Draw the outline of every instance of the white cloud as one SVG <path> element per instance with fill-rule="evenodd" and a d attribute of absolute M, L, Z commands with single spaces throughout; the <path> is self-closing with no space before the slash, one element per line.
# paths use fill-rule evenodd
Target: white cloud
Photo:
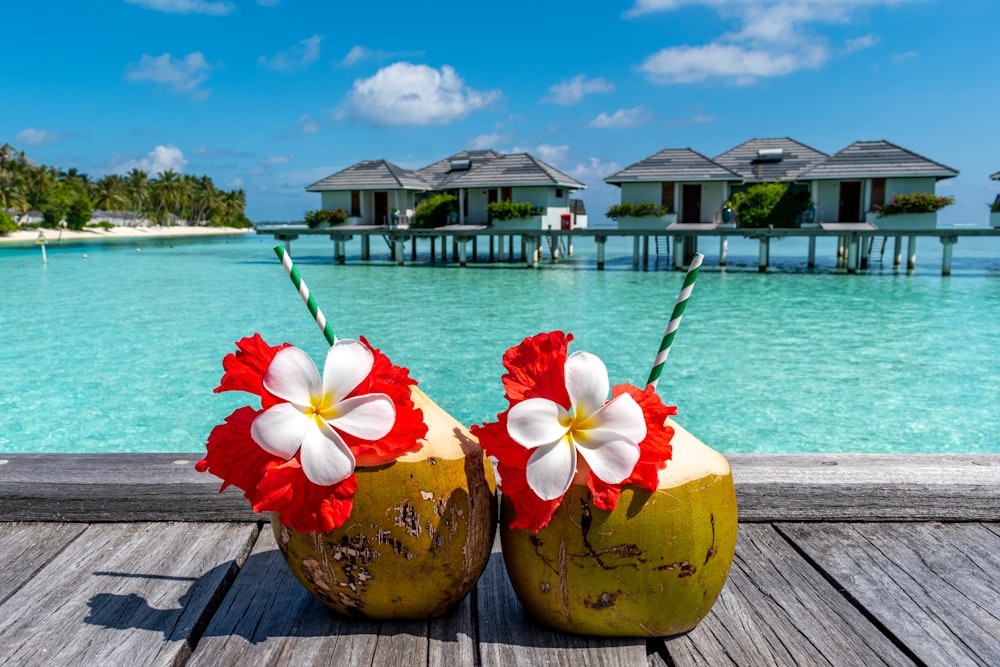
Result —
<path fill-rule="evenodd" d="M 880 43 L 881 39 L 878 35 L 873 34 L 869 34 L 864 36 L 847 40 L 844 46 L 844 52 L 849 53 L 869 48 Z"/>
<path fill-rule="evenodd" d="M 169 86 L 171 92 L 189 94 L 198 99 L 204 99 L 210 92 L 199 87 L 208 77 L 211 67 L 200 52 L 193 52 L 181 59 L 174 59 L 168 52 L 156 57 L 143 54 L 139 62 L 130 64 L 126 79 L 130 81 L 146 81 Z"/>
<path fill-rule="evenodd" d="M 294 160 L 294 154 L 290 154 L 286 155 L 269 156 L 261 159 L 259 163 L 262 165 L 267 165 L 284 164 Z"/>
<path fill-rule="evenodd" d="M 257 0 L 257 4 L 261 6 L 276 6 L 280 4 L 281 0 Z"/>
<path fill-rule="evenodd" d="M 821 67 L 834 56 L 827 37 L 816 29 L 823 24 L 849 24 L 857 13 L 871 7 L 900 5 L 924 0 L 636 0 L 632 8 L 625 13 L 626 17 L 632 18 L 655 12 L 673 11 L 688 7 L 706 7 L 715 10 L 722 18 L 736 22 L 737 30 L 724 34 L 709 44 L 671 46 L 655 53 L 645 60 L 640 68 L 652 82 L 668 84 L 716 80 L 743 85 L 753 83 L 761 78 L 783 76 L 802 69 Z M 868 34 L 847 40 L 841 54 L 872 46 L 878 42 L 878 35 Z"/>
<path fill-rule="evenodd" d="M 640 106 L 629 109 L 621 109 L 610 115 L 603 112 L 591 121 L 587 126 L 597 128 L 626 128 L 639 127 L 646 124 L 651 120 L 652 116 L 651 112 L 644 106 Z"/>
<path fill-rule="evenodd" d="M 904 53 L 893 54 L 892 57 L 893 62 L 898 63 L 903 62 L 907 60 L 914 59 L 918 58 L 918 52 L 914 51 L 909 51 Z"/>
<path fill-rule="evenodd" d="M 14 139 L 15 144 L 29 146 L 40 146 L 56 142 L 71 136 L 66 133 L 57 133 L 46 129 L 26 128 L 17 134 Z"/>
<path fill-rule="evenodd" d="M 298 118 L 297 125 L 300 131 L 304 134 L 310 134 L 319 131 L 320 127 L 319 123 L 312 119 L 312 117 L 308 114 L 304 114 Z"/>
<path fill-rule="evenodd" d="M 570 149 L 570 145 L 553 145 L 543 144 L 538 146 L 532 151 L 526 151 L 534 155 L 543 161 L 554 166 L 561 163 L 565 163 Z"/>
<path fill-rule="evenodd" d="M 168 13 L 191 14 L 190 13 L 222 16 L 230 14 L 236 7 L 230 2 L 217 2 L 206 0 L 126 0 L 127 3 L 141 6 L 146 8 Z"/>
<path fill-rule="evenodd" d="M 585 161 L 577 163 L 568 173 L 572 177 L 582 182 L 594 181 L 603 182 L 604 178 L 621 170 L 621 167 L 614 161 L 606 162 L 596 157 L 591 157 Z"/>
<path fill-rule="evenodd" d="M 494 148 L 505 143 L 510 138 L 500 133 L 490 133 L 476 136 L 468 142 L 467 148 L 473 150 L 481 150 Z"/>
<path fill-rule="evenodd" d="M 369 56 L 370 50 L 363 46 L 357 45 L 352 47 L 340 63 L 344 67 L 350 67 Z"/>
<path fill-rule="evenodd" d="M 800 52 L 759 49 L 747 49 L 739 46 L 716 43 L 697 47 L 671 47 L 663 49 L 649 57 L 640 67 L 654 83 L 693 83 L 712 78 L 726 79 L 738 85 L 747 85 L 755 82 L 758 78 L 785 75 L 806 67 L 820 67 L 827 59 L 828 53 L 825 47 L 819 44 L 804 46 Z"/>
<path fill-rule="evenodd" d="M 615 89 L 615 85 L 602 78 L 587 79 L 584 74 L 580 74 L 568 80 L 564 79 L 559 83 L 550 87 L 549 94 L 542 100 L 566 106 L 575 104 L 582 100 L 584 96 L 594 93 L 604 93 L 611 92 Z"/>
<path fill-rule="evenodd" d="M 362 61 L 382 61 L 400 58 L 415 58 L 423 56 L 424 51 L 405 51 L 395 52 L 380 50 L 374 50 L 361 45 L 354 45 L 339 63 L 341 67 L 348 68 Z"/>
<path fill-rule="evenodd" d="M 135 169 L 139 169 L 153 175 L 164 172 L 169 170 L 179 172 L 188 164 L 188 160 L 184 157 L 182 152 L 179 148 L 169 145 L 158 145 L 144 157 L 125 161 L 117 166 L 113 171 L 117 173 L 125 173 Z"/>
<path fill-rule="evenodd" d="M 439 71 L 429 66 L 398 62 L 381 69 L 370 78 L 357 80 L 337 114 L 340 119 L 348 118 L 381 126 L 415 126 L 442 125 L 462 118 L 471 112 L 487 107 L 501 98 L 500 91 L 480 92 L 466 86 L 452 67 L 445 65 Z"/>
<path fill-rule="evenodd" d="M 258 58 L 258 64 L 271 69 L 281 71 L 288 71 L 303 68 L 316 61 L 320 54 L 320 44 L 326 36 L 315 34 L 310 37 L 300 40 L 287 50 L 278 53 L 270 57 L 262 55 Z"/>

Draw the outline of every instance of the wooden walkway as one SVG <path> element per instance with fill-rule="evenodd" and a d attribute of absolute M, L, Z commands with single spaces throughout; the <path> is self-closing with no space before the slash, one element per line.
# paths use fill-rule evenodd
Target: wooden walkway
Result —
<path fill-rule="evenodd" d="M 384 665 L 388 666 L 631 665 L 1000 665 L 1000 455 L 895 457 L 857 455 L 731 456 L 742 516 L 737 553 L 727 586 L 711 614 L 690 634 L 665 640 L 587 638 L 548 631 L 525 617 L 508 583 L 499 553 L 495 553 L 476 589 L 452 614 L 430 622 L 373 623 L 336 617 L 311 598 L 288 573 L 266 525 L 250 512 L 238 491 L 216 495 L 217 480 L 193 471 L 194 455 L 0 455 L 0 665 Z"/>

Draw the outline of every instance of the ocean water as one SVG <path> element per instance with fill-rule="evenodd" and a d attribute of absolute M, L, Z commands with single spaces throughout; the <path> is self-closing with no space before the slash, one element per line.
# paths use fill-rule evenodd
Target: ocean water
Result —
<path fill-rule="evenodd" d="M 678 421 L 711 446 L 725 452 L 782 452 L 975 453 L 1000 451 L 1000 239 L 959 239 L 950 278 L 940 276 L 941 246 L 937 239 L 920 239 L 913 275 L 875 263 L 867 273 L 850 276 L 835 267 L 833 239 L 819 240 L 816 270 L 806 270 L 806 242 L 798 238 L 772 242 L 770 271 L 757 273 L 757 243 L 732 237 L 727 267 L 718 267 L 718 241 L 703 238 L 704 265 L 659 385 L 660 396 L 678 407 Z M 321 362 L 327 346 L 274 255 L 271 237 L 49 245 L 44 266 L 38 247 L 0 247 L 0 370 L 0 452 L 201 452 L 210 429 L 238 406 L 253 403 L 251 395 L 212 393 L 222 374 L 221 360 L 238 339 L 259 331 L 269 343 L 292 342 Z M 532 334 L 557 328 L 575 334 L 570 350 L 589 350 L 606 361 L 612 383 L 644 383 L 684 275 L 652 256 L 648 269 L 633 270 L 630 240 L 608 240 L 605 272 L 595 271 L 595 242 L 579 238 L 573 257 L 527 270 L 522 264 L 480 263 L 462 267 L 429 263 L 427 242 L 419 246 L 418 262 L 396 267 L 379 239 L 373 239 L 373 261 L 361 264 L 357 239 L 348 246 L 347 266 L 334 264 L 328 238 L 303 238 L 291 244 L 295 261 L 339 337 L 364 336 L 405 367 L 433 399 L 466 425 L 490 420 L 505 407 L 500 380 L 504 350 Z"/>

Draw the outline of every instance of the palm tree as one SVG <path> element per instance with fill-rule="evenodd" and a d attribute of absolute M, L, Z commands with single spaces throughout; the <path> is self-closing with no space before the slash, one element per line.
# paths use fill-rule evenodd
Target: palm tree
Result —
<path fill-rule="evenodd" d="M 143 214 L 147 212 L 151 186 L 149 181 L 147 172 L 137 168 L 133 168 L 125 177 L 125 195 L 133 216 L 133 223 L 138 218 L 139 214 Z"/>
<path fill-rule="evenodd" d="M 181 182 L 177 173 L 169 169 L 160 173 L 158 180 L 154 181 L 151 193 L 151 198 L 153 206 L 153 218 L 159 225 L 167 220 L 168 215 L 173 216 L 177 214 L 183 200 L 183 190 Z"/>
<path fill-rule="evenodd" d="M 115 174 L 108 174 L 93 183 L 90 195 L 94 207 L 106 211 L 117 211 L 127 205 L 128 201 L 125 188 L 126 182 L 123 176 Z"/>

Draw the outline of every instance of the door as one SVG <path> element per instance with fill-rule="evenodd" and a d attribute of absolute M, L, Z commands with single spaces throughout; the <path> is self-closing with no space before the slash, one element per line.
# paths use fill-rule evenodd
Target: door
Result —
<path fill-rule="evenodd" d="M 388 224 L 388 216 L 389 212 L 388 207 L 388 193 L 384 191 L 376 191 L 373 193 L 374 201 L 374 214 L 375 218 L 374 223 L 378 225 L 384 225 Z"/>
<path fill-rule="evenodd" d="M 861 181 L 845 181 L 840 183 L 839 195 L 838 222 L 861 222 L 861 199 L 862 185 Z"/>
<path fill-rule="evenodd" d="M 702 188 L 701 184 L 683 184 L 682 189 L 682 208 L 680 222 L 687 223 L 697 223 L 701 222 L 701 194 Z"/>
<path fill-rule="evenodd" d="M 498 202 L 498 190 L 495 188 L 487 190 L 487 224 L 492 224 L 492 220 L 489 211 L 488 205 L 494 203 Z"/>

